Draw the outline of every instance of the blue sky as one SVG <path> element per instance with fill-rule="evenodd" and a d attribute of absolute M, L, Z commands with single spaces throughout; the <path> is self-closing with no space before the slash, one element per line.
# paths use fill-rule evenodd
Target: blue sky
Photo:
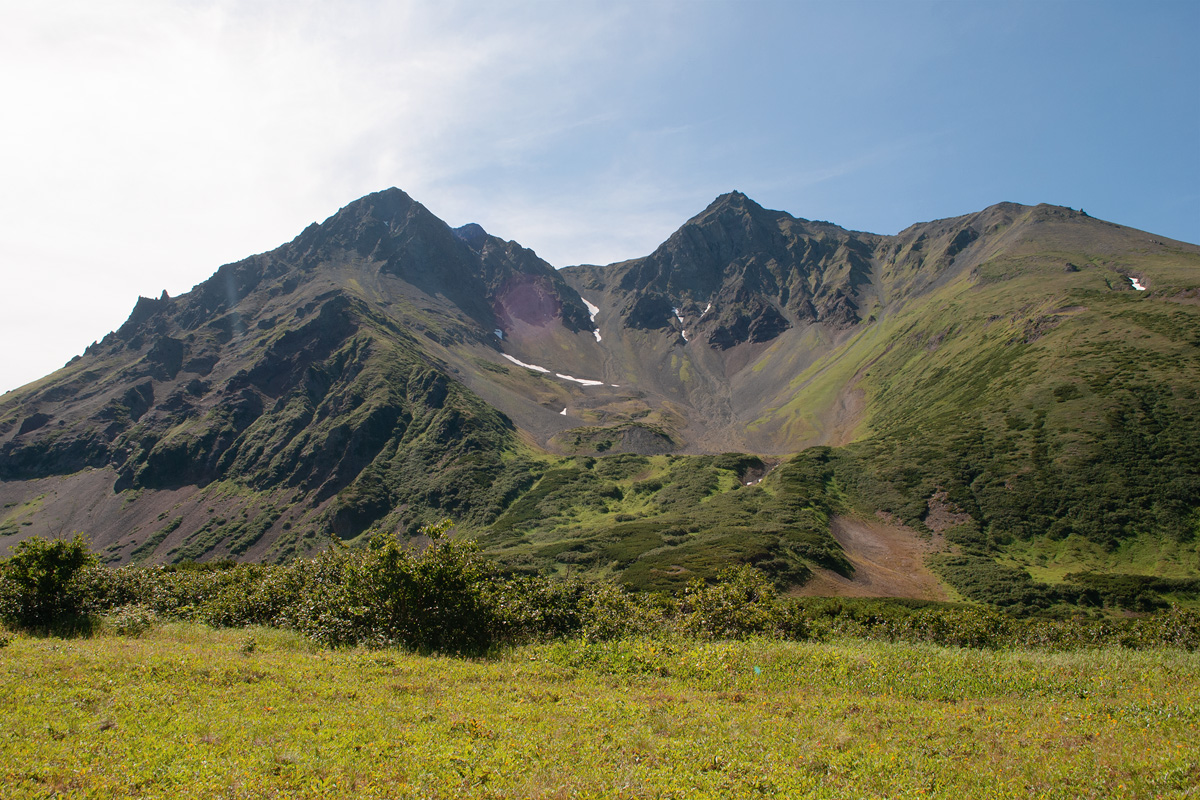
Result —
<path fill-rule="evenodd" d="M 0 133 L 0 266 L 4 280 L 0 334 L 0 392 L 45 375 L 122 323 L 139 295 L 182 294 L 227 262 L 273 248 L 362 194 L 397 185 L 454 226 L 472 221 L 535 250 L 553 264 L 604 263 L 645 254 L 722 192 L 737 188 L 767 207 L 887 235 L 916 222 L 969 213 L 997 202 L 1054 203 L 1187 242 L 1200 237 L 1200 2 L 1047 0 L 1036 2 L 776 2 L 769 0 L 641 2 L 199 2 L 180 0 L 34 3 L 0 0 L 0 86 L 9 106 Z"/>

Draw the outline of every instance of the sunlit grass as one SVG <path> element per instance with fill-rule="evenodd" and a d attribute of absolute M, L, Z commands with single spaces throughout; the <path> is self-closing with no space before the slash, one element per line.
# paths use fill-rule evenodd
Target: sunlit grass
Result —
<path fill-rule="evenodd" d="M 154 628 L 138 640 L 109 636 L 72 640 L 17 637 L 0 651 L 0 783 L 5 797 L 789 797 L 1184 797 L 1200 780 L 1200 655 L 1171 651 L 992 652 L 857 641 L 824 643 L 699 643 L 687 640 L 644 639 L 602 644 L 561 643 L 513 649 L 486 660 L 421 657 L 396 651 L 320 650 L 293 634 L 265 629 L 223 630 L 174 623 Z"/>

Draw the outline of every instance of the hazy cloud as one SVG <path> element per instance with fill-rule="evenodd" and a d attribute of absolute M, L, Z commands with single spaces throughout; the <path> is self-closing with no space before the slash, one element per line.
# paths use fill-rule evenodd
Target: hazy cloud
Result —
<path fill-rule="evenodd" d="M 0 87 L 7 109 L 0 131 L 0 255 L 5 313 L 0 316 L 0 391 L 44 375 L 123 322 L 139 294 L 183 293 L 224 263 L 275 247 L 362 194 L 397 185 L 454 226 L 472 221 L 535 250 L 556 266 L 642 256 L 721 192 L 739 188 L 767 206 L 884 234 L 921 219 L 973 211 L 999 199 L 1084 205 L 1091 214 L 1181 237 L 1197 229 L 1200 113 L 1179 109 L 1200 90 L 1195 49 L 1188 35 L 1200 21 L 1195 4 L 1160 3 L 1145 10 L 1097 1 L 1084 16 L 1032 3 L 734 2 L 517 2 L 206 2 L 179 0 L 34 3 L 0 0 Z"/>

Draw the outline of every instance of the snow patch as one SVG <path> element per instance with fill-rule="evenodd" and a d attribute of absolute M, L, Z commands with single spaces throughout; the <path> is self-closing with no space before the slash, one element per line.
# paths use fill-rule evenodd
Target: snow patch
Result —
<path fill-rule="evenodd" d="M 1129 279 L 1133 288 L 1139 291 L 1145 291 L 1147 287 L 1141 284 L 1138 278 L 1134 277 L 1130 277 Z"/>
<path fill-rule="evenodd" d="M 596 386 L 603 385 L 603 381 L 576 378 L 572 376 L 560 373 L 555 373 L 556 376 L 561 379 L 578 383 L 584 386 Z"/>
<path fill-rule="evenodd" d="M 496 338 L 502 341 L 504 340 L 504 332 L 498 328 L 491 333 L 496 334 Z"/>
<path fill-rule="evenodd" d="M 712 307 L 712 303 L 710 302 L 709 302 L 702 313 L 702 316 L 706 314 L 710 311 Z"/>
<path fill-rule="evenodd" d="M 560 415 L 566 416 L 567 414 L 567 408 L 563 407 L 565 408 L 560 412 Z"/>
<path fill-rule="evenodd" d="M 679 308 L 673 308 L 673 311 L 676 318 L 681 324 L 681 327 L 684 323 L 684 320 L 681 315 Z M 686 331 L 687 330 L 681 329 L 681 335 L 685 342 L 689 341 Z"/>
<path fill-rule="evenodd" d="M 539 372 L 549 374 L 551 371 L 543 367 L 522 362 L 510 355 L 505 353 L 500 354 L 511 362 L 519 366 Z"/>
<path fill-rule="evenodd" d="M 581 296 L 581 299 L 588 310 L 591 322 L 595 324 L 597 314 L 599 313 L 599 308 Z M 601 334 L 598 328 L 593 328 L 593 333 L 597 342 L 602 340 Z"/>
<path fill-rule="evenodd" d="M 525 363 L 506 353 L 500 353 L 503 357 L 518 366 L 533 370 L 545 374 L 553 374 L 560 379 L 575 382 L 583 386 L 597 386 L 604 385 L 603 381 L 588 379 L 583 379 L 561 373 L 551 373 L 551 371 L 538 365 Z M 614 384 L 608 384 L 616 388 L 620 387 Z M 561 414 L 567 414 L 565 410 Z"/>

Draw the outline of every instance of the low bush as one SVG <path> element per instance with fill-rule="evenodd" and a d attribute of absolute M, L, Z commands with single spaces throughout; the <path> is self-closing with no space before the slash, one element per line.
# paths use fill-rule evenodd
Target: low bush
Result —
<path fill-rule="evenodd" d="M 842 634 L 891 641 L 920 642 L 949 646 L 992 649 L 1012 642 L 1013 619 L 994 609 L 976 606 L 933 606 L 915 609 L 897 608 L 880 615 L 839 620 L 830 628 Z"/>
<path fill-rule="evenodd" d="M 297 620 L 299 628 L 320 641 L 333 644 L 403 645 L 416 650 L 476 654 L 486 651 L 492 645 L 497 627 L 485 586 L 491 568 L 473 545 L 440 538 L 448 525 L 424 530 L 435 538 L 432 544 L 418 556 L 393 536 L 377 536 L 366 550 L 354 552 L 344 560 L 340 585 L 335 590 L 334 604 L 313 616 Z"/>
<path fill-rule="evenodd" d="M 631 593 L 611 583 L 580 580 L 554 580 L 539 576 L 517 576 L 492 583 L 493 601 L 505 643 L 520 643 L 578 637 L 586 641 L 602 641 L 649 633 L 661 627 L 664 613 L 662 600 L 653 595 Z"/>
<path fill-rule="evenodd" d="M 212 568 L 102 567 L 88 556 L 82 538 L 69 543 L 31 540 L 0 566 L 0 608 L 9 627 L 56 632 L 86 631 L 98 612 L 102 628 L 123 636 L 139 636 L 160 620 L 198 621 L 213 626 L 292 630 L 323 646 L 401 647 L 420 652 L 479 655 L 504 645 L 570 640 L 593 643 L 632 638 L 677 637 L 711 640 L 765 637 L 798 640 L 848 637 L 974 648 L 1023 647 L 1065 649 L 1109 646 L 1195 650 L 1200 646 L 1200 611 L 1175 607 L 1129 619 L 1073 609 L 1070 617 L 1019 614 L 989 606 L 898 600 L 784 597 L 768 573 L 745 566 L 724 569 L 711 584 L 695 578 L 679 595 L 634 593 L 613 583 L 505 574 L 481 555 L 475 544 L 445 537 L 449 522 L 423 529 L 432 543 L 419 552 L 394 536 L 378 535 L 362 549 L 336 544 L 316 557 L 277 566 L 226 564 Z"/>
<path fill-rule="evenodd" d="M 775 585 L 761 571 L 743 566 L 723 569 L 715 583 L 710 585 L 698 579 L 688 585 L 680 602 L 678 625 L 683 634 L 710 639 L 739 639 L 755 635 L 767 635 L 793 639 L 805 639 L 809 633 L 807 621 L 797 604 L 779 596 Z"/>
<path fill-rule="evenodd" d="M 18 628 L 44 630 L 77 627 L 85 624 L 90 599 L 80 578 L 87 567 L 96 563 L 97 559 L 88 549 L 87 543 L 80 534 L 70 541 L 30 538 L 17 544 L 11 557 L 0 563 L 0 619 Z"/>
<path fill-rule="evenodd" d="M 102 617 L 103 628 L 112 632 L 119 636 L 124 636 L 136 638 L 148 631 L 156 620 L 156 616 L 152 610 L 143 605 L 126 605 L 115 609 Z"/>
<path fill-rule="evenodd" d="M 1200 611 L 1172 606 L 1164 612 L 1136 619 L 1132 625 L 1132 637 L 1123 644 L 1136 648 L 1163 647 L 1179 648 L 1190 652 L 1200 649 Z"/>

